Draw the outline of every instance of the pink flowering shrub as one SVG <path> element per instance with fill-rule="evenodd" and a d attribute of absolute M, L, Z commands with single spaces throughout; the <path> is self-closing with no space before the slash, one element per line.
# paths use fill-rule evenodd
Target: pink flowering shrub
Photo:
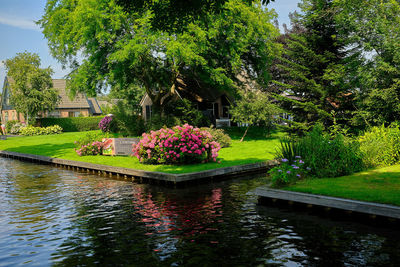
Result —
<path fill-rule="evenodd" d="M 75 149 L 76 153 L 80 156 L 95 155 L 99 155 L 102 153 L 103 147 L 103 143 L 99 141 L 95 141 L 93 142 L 88 144 L 82 145 L 79 149 Z"/>
<path fill-rule="evenodd" d="M 212 141 L 212 137 L 209 132 L 195 128 L 187 124 L 180 126 L 176 126 L 171 129 L 169 128 L 163 128 L 157 131 L 152 131 L 149 133 L 144 133 L 142 138 L 139 143 L 133 146 L 133 155 L 137 157 L 141 163 L 158 164 L 178 164 L 202 162 L 216 161 L 220 147 L 219 143 Z"/>

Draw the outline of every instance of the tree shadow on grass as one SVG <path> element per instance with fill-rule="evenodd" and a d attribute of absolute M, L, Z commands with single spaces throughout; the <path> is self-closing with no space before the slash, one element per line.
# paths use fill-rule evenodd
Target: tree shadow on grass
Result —
<path fill-rule="evenodd" d="M 24 145 L 11 147 L 6 149 L 8 151 L 30 154 L 46 156 L 53 157 L 59 157 L 64 156 L 69 154 L 74 153 L 74 144 L 69 142 L 65 142 L 67 143 L 57 144 L 52 144 L 48 143 L 37 145 Z"/>

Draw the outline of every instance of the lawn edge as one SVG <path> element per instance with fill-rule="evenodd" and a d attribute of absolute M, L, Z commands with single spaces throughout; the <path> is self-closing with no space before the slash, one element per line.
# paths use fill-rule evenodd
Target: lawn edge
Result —
<path fill-rule="evenodd" d="M 113 174 L 127 176 L 157 180 L 176 183 L 215 177 L 233 175 L 240 175 L 259 172 L 266 172 L 270 168 L 278 164 L 278 162 L 274 160 L 259 162 L 255 163 L 231 166 L 189 173 L 171 173 L 140 170 L 136 169 L 91 163 L 80 161 L 70 160 L 39 155 L 30 154 L 8 151 L 4 150 L 0 150 L 0 156 L 8 158 L 12 158 L 22 160 L 47 164 L 65 166 L 65 167 L 79 170 L 79 169 L 95 172 L 107 173 L 112 176 Z"/>

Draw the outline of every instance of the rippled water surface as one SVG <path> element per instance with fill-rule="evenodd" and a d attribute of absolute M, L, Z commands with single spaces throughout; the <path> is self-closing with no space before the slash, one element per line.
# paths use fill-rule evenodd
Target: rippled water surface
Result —
<path fill-rule="evenodd" d="M 94 265 L 123 266 L 281 266 L 400 266 L 400 232 L 393 229 L 367 226 L 347 221 L 334 221 L 291 211 L 284 211 L 276 208 L 256 206 L 256 197 L 249 192 L 261 183 L 263 178 L 243 178 L 175 189 L 145 184 L 138 184 L 102 177 L 7 159 L 0 159 L 0 266 Z"/>

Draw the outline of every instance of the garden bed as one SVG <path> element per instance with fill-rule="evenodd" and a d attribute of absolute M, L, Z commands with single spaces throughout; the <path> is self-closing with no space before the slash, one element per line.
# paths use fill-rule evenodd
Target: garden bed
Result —
<path fill-rule="evenodd" d="M 9 138 L 0 142 L 0 150 L 2 150 L 50 157 L 97 164 L 141 170 L 168 173 L 176 173 L 174 174 L 196 172 L 234 166 L 268 161 L 273 159 L 276 148 L 279 146 L 279 139 L 280 133 L 271 135 L 271 138 L 256 138 L 252 139 L 251 136 L 246 141 L 241 143 L 237 138 L 233 138 L 231 146 L 220 150 L 218 159 L 221 163 L 213 162 L 202 164 L 178 165 L 148 165 L 142 164 L 134 157 L 89 156 L 79 157 L 74 150 L 74 141 L 84 136 L 88 132 L 73 132 L 54 135 Z"/>

